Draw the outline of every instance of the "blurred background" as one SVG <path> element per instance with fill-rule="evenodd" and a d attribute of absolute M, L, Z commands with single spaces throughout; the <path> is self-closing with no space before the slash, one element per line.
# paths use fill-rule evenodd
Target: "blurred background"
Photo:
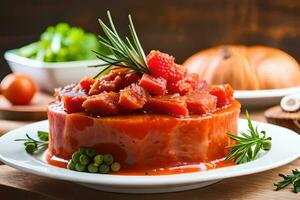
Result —
<path fill-rule="evenodd" d="M 77 0 L 2 0 L 0 8 L 0 71 L 0 79 L 10 72 L 9 68 L 3 57 L 5 50 L 17 48 L 37 40 L 42 32 L 50 25 L 54 25 L 60 22 L 66 22 L 74 26 L 79 26 L 88 31 L 97 34 L 101 32 L 96 18 L 106 19 L 106 9 L 111 11 L 121 34 L 127 33 L 127 15 L 131 12 L 140 39 L 146 52 L 152 49 L 159 49 L 174 55 L 179 62 L 183 62 L 188 57 L 199 50 L 213 46 L 226 43 L 237 44 L 262 44 L 282 49 L 290 54 L 300 61 L 300 1 L 294 0 L 192 0 L 167 0 L 163 1 L 157 0 L 146 1 L 136 0 L 112 0 L 108 1 L 94 0 L 81 1 Z"/>

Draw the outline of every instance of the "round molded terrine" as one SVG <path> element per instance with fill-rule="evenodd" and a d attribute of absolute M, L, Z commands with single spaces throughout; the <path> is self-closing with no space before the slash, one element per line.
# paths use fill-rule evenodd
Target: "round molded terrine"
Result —
<path fill-rule="evenodd" d="M 132 114 L 116 116 L 102 117 L 93 117 L 83 113 L 75 113 L 67 114 L 60 103 L 53 103 L 49 105 L 48 112 L 48 116 L 50 127 L 49 154 L 54 156 L 66 159 L 70 159 L 72 154 L 81 146 L 97 148 L 98 153 L 111 153 L 121 163 L 123 168 L 142 169 L 148 169 L 164 167 L 170 167 L 191 164 L 197 164 L 203 162 L 209 162 L 218 159 L 224 158 L 228 153 L 225 147 L 232 143 L 227 134 L 229 132 L 237 135 L 238 120 L 240 111 L 240 104 L 234 100 L 228 107 L 220 109 L 213 113 L 205 116 L 195 115 L 183 118 L 178 118 L 166 115 L 150 114 Z"/>

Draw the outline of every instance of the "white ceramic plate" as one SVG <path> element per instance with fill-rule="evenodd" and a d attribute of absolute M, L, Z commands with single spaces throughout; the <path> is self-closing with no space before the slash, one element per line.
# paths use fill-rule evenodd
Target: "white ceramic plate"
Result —
<path fill-rule="evenodd" d="M 31 156 L 24 151 L 24 145 L 20 142 L 15 142 L 15 138 L 24 138 L 26 133 L 29 133 L 32 137 L 36 137 L 36 130 L 48 130 L 48 121 L 41 121 L 12 131 L 8 133 L 0 138 L 0 160 L 10 166 L 23 171 L 43 176 L 59 179 L 75 182 L 95 189 L 113 192 L 132 193 L 155 193 L 179 191 L 202 187 L 216 182 L 222 179 L 256 173 L 278 167 L 288 163 L 296 159 L 300 156 L 300 136 L 291 130 L 277 126 L 264 123 L 254 122 L 254 125 L 258 125 L 260 130 L 265 130 L 268 136 L 272 136 L 272 149 L 268 152 L 263 154 L 256 160 L 245 164 L 221 168 L 207 171 L 173 175 L 153 176 L 133 176 L 109 175 L 81 173 L 49 165 L 45 162 L 44 155 Z M 239 120 L 239 130 L 247 130 L 247 122 L 244 120 Z"/>
<path fill-rule="evenodd" d="M 293 94 L 300 93 L 300 86 L 296 87 L 287 88 L 279 89 L 259 90 L 236 90 L 234 94 L 234 97 L 242 104 L 244 108 L 251 107 L 265 107 L 274 105 L 279 104 L 280 101 L 282 97 Z"/>

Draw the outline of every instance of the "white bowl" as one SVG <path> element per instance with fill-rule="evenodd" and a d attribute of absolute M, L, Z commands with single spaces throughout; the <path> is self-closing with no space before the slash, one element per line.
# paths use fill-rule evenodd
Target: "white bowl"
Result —
<path fill-rule="evenodd" d="M 89 67 L 87 66 L 92 66 L 100 64 L 103 64 L 103 61 L 98 59 L 92 60 L 77 61 L 63 62 L 44 62 L 32 59 L 27 58 L 20 56 L 15 53 L 16 50 L 10 50 L 5 52 L 4 56 L 10 67 L 13 72 L 17 72 L 25 74 L 31 77 L 38 85 L 41 90 L 49 92 L 53 92 L 55 88 L 67 85 L 68 84 L 77 82 L 85 76 L 93 76 L 97 74 L 100 70 L 99 68 Z"/>

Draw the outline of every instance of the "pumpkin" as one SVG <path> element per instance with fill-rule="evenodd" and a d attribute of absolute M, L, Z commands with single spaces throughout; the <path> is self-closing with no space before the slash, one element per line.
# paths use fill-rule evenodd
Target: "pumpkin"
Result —
<path fill-rule="evenodd" d="M 286 53 L 278 49 L 264 46 L 253 46 L 229 45 L 212 48 L 201 51 L 195 54 L 186 60 L 183 65 L 188 68 L 188 72 L 200 74 L 198 75 L 210 84 L 220 84 L 227 83 L 231 84 L 234 89 L 241 90 L 275 89 L 292 87 L 300 85 L 300 69 L 299 65 L 295 59 Z"/>

